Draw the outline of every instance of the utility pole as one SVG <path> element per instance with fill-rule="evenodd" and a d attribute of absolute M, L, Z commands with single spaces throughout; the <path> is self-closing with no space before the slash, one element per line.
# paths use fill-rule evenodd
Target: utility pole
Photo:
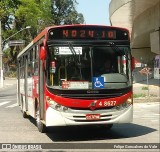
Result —
<path fill-rule="evenodd" d="M 14 36 L 20 32 L 26 29 L 32 28 L 30 27 L 32 26 L 28 26 L 24 28 L 23 28 L 17 32 L 6 39 L 2 42 L 2 38 L 1 25 L 1 19 L 0 22 L 0 88 L 4 87 L 3 86 L 3 65 L 2 58 L 3 54 L 2 49 L 4 47 L 2 47 L 4 44 L 4 42 L 7 42 L 10 38 Z"/>
<path fill-rule="evenodd" d="M 3 86 L 3 65 L 2 58 L 3 54 L 2 49 L 2 38 L 1 25 L 1 19 L 0 22 L 0 88 L 4 87 Z"/>

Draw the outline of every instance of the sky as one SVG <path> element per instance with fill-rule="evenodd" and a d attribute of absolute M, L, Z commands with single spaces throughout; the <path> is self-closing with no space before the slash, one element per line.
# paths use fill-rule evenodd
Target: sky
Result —
<path fill-rule="evenodd" d="M 77 4 L 76 8 L 78 12 L 78 13 L 82 13 L 84 17 L 85 21 L 85 24 L 95 24 L 110 25 L 109 18 L 109 6 L 110 0 L 78 0 L 76 1 L 80 4 Z"/>

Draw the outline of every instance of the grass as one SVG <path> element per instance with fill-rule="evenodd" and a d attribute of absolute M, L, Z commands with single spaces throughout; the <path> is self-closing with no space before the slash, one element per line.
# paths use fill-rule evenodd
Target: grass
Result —
<path fill-rule="evenodd" d="M 153 94 L 148 95 L 151 97 L 157 97 L 157 95 Z"/>
<path fill-rule="evenodd" d="M 146 97 L 146 94 L 142 93 L 138 94 L 133 94 L 133 98 L 137 98 Z"/>
<path fill-rule="evenodd" d="M 142 90 L 148 90 L 148 87 L 144 86 L 143 88 L 142 86 Z"/>
<path fill-rule="evenodd" d="M 17 72 L 15 71 L 10 71 L 5 73 L 5 77 L 16 78 L 16 76 Z"/>

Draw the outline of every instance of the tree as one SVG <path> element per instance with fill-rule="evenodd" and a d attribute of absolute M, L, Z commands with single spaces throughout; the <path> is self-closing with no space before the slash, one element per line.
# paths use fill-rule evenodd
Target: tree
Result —
<path fill-rule="evenodd" d="M 34 38 L 37 34 L 39 32 L 46 26 L 49 26 L 47 25 L 51 24 L 51 4 L 50 0 L 44 0 L 46 1 L 38 0 L 21 0 L 21 4 L 18 8 L 15 13 L 15 20 L 16 28 L 21 27 L 25 27 L 29 25 L 33 28 L 30 30 L 32 38 Z"/>
<path fill-rule="evenodd" d="M 84 23 L 84 19 L 82 14 L 77 12 L 75 8 L 76 5 L 78 4 L 76 0 L 52 0 L 52 10 L 53 20 L 53 24 L 57 25 L 70 24 L 79 24 Z"/>
<path fill-rule="evenodd" d="M 73 24 L 80 24 L 84 22 L 84 19 L 82 14 L 77 12 L 75 7 L 78 3 L 74 0 L 1 0 L 0 3 L 0 19 L 2 22 L 2 40 L 6 39 L 7 38 L 23 28 L 27 26 L 31 26 L 32 28 L 28 30 L 24 30 L 13 37 L 9 40 L 17 40 L 21 39 L 26 41 L 26 45 L 43 29 L 48 26 L 54 25 Z M 18 54 L 19 47 L 11 47 L 10 50 L 10 54 L 12 58 L 13 63 L 15 63 L 17 52 Z"/>
<path fill-rule="evenodd" d="M 15 12 L 20 4 L 20 0 L 1 0 L 0 3 L 0 19 L 2 23 L 2 28 L 4 31 L 12 29 L 12 24 L 14 19 L 13 17 Z"/>

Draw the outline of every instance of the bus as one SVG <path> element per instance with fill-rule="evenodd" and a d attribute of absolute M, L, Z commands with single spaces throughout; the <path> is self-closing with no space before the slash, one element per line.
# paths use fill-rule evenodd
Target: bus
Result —
<path fill-rule="evenodd" d="M 155 57 L 154 64 L 154 79 L 160 79 L 160 55 L 156 55 Z"/>
<path fill-rule="evenodd" d="M 61 126 L 97 125 L 100 126 L 104 126 L 109 130 L 115 123 L 128 123 L 132 121 L 133 117 L 133 100 L 132 77 L 132 71 L 134 67 L 134 61 L 131 56 L 129 30 L 117 27 L 98 25 L 62 25 L 60 26 L 53 26 L 45 28 L 41 33 L 18 54 L 17 59 L 18 83 L 17 87 L 18 97 L 18 104 L 20 107 L 24 118 L 30 116 L 35 119 L 38 130 L 43 133 L 48 127 Z M 110 64 L 110 69 L 107 73 L 103 68 L 107 60 Z"/>

